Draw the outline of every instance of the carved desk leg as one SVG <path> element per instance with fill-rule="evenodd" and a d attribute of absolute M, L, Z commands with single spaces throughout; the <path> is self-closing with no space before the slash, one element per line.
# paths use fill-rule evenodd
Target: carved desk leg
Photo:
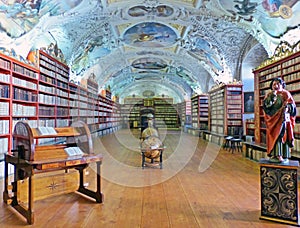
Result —
<path fill-rule="evenodd" d="M 4 175 L 5 177 L 4 187 L 3 198 L 4 203 L 9 204 L 10 196 L 9 198 L 8 189 L 8 163 L 5 161 Z"/>
<path fill-rule="evenodd" d="M 5 161 L 5 185 L 3 195 L 3 201 L 8 204 L 9 204 L 19 212 L 22 216 L 26 218 L 28 224 L 33 224 L 34 222 L 33 201 L 34 196 L 33 195 L 33 171 L 31 166 L 23 163 L 10 163 L 15 166 L 14 177 L 14 181 L 12 184 L 13 186 L 12 191 L 12 195 L 10 196 L 8 192 L 8 163 L 10 162 Z M 27 208 L 19 204 L 18 193 L 18 187 L 17 189 L 18 183 L 16 182 L 20 181 L 20 179 L 18 175 L 20 169 L 25 172 L 28 176 L 28 206 Z"/>
<path fill-rule="evenodd" d="M 19 204 L 18 193 L 18 191 L 17 186 L 18 186 L 17 182 L 21 180 L 19 179 L 18 175 L 18 172 L 19 168 L 15 167 L 15 180 L 13 190 L 13 194 L 12 203 L 11 205 L 21 214 L 26 218 L 28 224 L 33 224 L 34 222 L 34 212 L 33 208 L 34 200 L 34 195 L 33 191 L 34 191 L 33 171 L 31 166 L 27 166 L 23 168 L 25 169 L 24 170 L 28 175 L 28 206 L 27 208 Z"/>
<path fill-rule="evenodd" d="M 101 161 L 97 162 L 96 161 L 97 169 L 96 180 L 97 188 L 96 192 L 92 191 L 88 189 L 84 186 L 84 169 L 88 166 L 75 168 L 79 171 L 80 177 L 79 187 L 77 191 L 83 194 L 95 199 L 97 203 L 102 203 L 103 201 L 103 195 L 101 192 L 101 172 L 100 174 L 101 168 L 100 170 Z"/>

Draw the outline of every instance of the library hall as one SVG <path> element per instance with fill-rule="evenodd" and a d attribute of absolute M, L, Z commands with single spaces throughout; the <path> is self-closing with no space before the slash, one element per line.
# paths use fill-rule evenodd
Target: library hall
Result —
<path fill-rule="evenodd" d="M 296 0 L 61 0 L 2 0 L 0 4 L 0 193 L 0 226 L 6 228 L 27 227 L 90 228 L 239 228 L 244 227 L 263 228 L 300 227 L 299 218 L 300 100 L 300 2 Z"/>

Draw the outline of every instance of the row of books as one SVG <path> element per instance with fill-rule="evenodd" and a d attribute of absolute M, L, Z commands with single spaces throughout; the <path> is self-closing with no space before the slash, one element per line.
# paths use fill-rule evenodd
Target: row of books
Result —
<path fill-rule="evenodd" d="M 284 79 L 286 83 L 289 83 L 290 81 L 299 80 L 300 78 L 300 71 L 296 72 L 295 72 L 284 76 Z"/>
<path fill-rule="evenodd" d="M 10 62 L 2 58 L 0 58 L 0 67 L 4 69 L 8 69 L 9 70 L 11 66 Z"/>
<path fill-rule="evenodd" d="M 41 65 L 40 66 L 40 72 L 44 74 L 53 78 L 56 78 L 56 74 L 55 69 L 53 70 L 48 69 L 50 68 L 46 68 Z"/>
<path fill-rule="evenodd" d="M 54 85 L 56 85 L 55 79 L 45 75 L 41 74 L 40 75 L 40 81 L 41 81 Z"/>
<path fill-rule="evenodd" d="M 216 125 L 211 125 L 211 131 L 219 134 L 223 134 L 224 132 L 224 127 L 219 125 L 215 126 Z"/>
<path fill-rule="evenodd" d="M 28 69 L 23 66 L 19 65 L 15 63 L 13 63 L 13 71 L 14 71 L 23 75 L 36 79 L 38 79 L 38 74 L 39 76 L 38 72 L 36 72 L 32 70 Z"/>
<path fill-rule="evenodd" d="M 16 77 L 12 77 L 12 81 L 13 85 L 17 85 L 28 88 L 29 89 L 36 90 L 37 88 L 37 84 L 34 83 L 26 80 L 21 79 Z"/>
<path fill-rule="evenodd" d="M 217 120 L 217 118 L 211 119 L 211 124 L 214 125 L 224 125 L 224 119 L 222 115 L 222 118 L 218 118 Z"/>
<path fill-rule="evenodd" d="M 56 111 L 56 115 L 61 117 L 62 116 L 68 116 L 69 114 L 69 113 L 68 109 L 64 108 L 57 108 Z"/>
<path fill-rule="evenodd" d="M 238 113 L 234 114 L 227 114 L 227 118 L 232 119 L 241 119 L 242 118 L 242 114 Z"/>
<path fill-rule="evenodd" d="M 8 148 L 8 138 L 0 138 L 0 154 L 6 154 L 8 151 L 7 152 Z"/>
<path fill-rule="evenodd" d="M 0 73 L 0 82 L 9 83 L 10 83 L 10 76 L 11 78 L 10 74 Z"/>
<path fill-rule="evenodd" d="M 42 85 L 40 83 L 39 88 L 40 93 L 41 91 L 46 93 L 55 94 L 57 91 L 55 87 Z"/>
<path fill-rule="evenodd" d="M 68 83 L 59 81 L 58 79 L 56 85 L 61 88 L 68 89 L 68 85 L 69 87 Z"/>
<path fill-rule="evenodd" d="M 9 103 L 7 102 L 0 102 L 0 115 L 3 116 L 9 116 Z"/>
<path fill-rule="evenodd" d="M 300 90 L 300 82 L 298 83 L 288 84 L 286 85 L 286 89 L 289 91 Z M 299 80 L 300 78 L 300 73 L 299 75 Z"/>
<path fill-rule="evenodd" d="M 54 107 L 50 108 L 52 107 L 45 107 L 39 106 L 39 115 L 42 116 L 55 116 L 55 111 Z"/>
<path fill-rule="evenodd" d="M 88 125 L 96 123 L 98 123 L 98 118 L 94 118 L 90 117 L 92 118 L 86 118 L 86 122 Z M 100 120 L 99 122 L 101 122 Z"/>
<path fill-rule="evenodd" d="M 288 67 L 288 66 L 300 63 L 300 58 L 298 57 L 296 57 L 294 58 L 282 63 L 283 68 L 284 67 Z"/>
<path fill-rule="evenodd" d="M 55 105 L 56 103 L 56 97 L 51 95 L 42 94 L 38 94 L 39 103 L 41 103 L 51 105 Z"/>
<path fill-rule="evenodd" d="M 13 99 L 27 101 L 33 102 L 37 102 L 37 94 L 32 92 L 33 91 L 23 90 L 25 89 L 15 88 L 14 86 L 13 91 Z"/>
<path fill-rule="evenodd" d="M 12 114 L 14 116 L 24 116 L 31 117 L 36 116 L 36 108 L 35 106 L 31 106 L 19 104 L 13 103 L 13 107 Z"/>
<path fill-rule="evenodd" d="M 27 118 L 13 118 L 12 125 L 12 131 L 14 131 L 14 128 L 17 123 L 17 122 L 22 121 L 26 121 L 29 125 L 31 128 L 36 128 L 38 125 L 38 121 L 36 120 L 30 120 Z"/>
<path fill-rule="evenodd" d="M 287 68 L 285 68 L 282 70 L 283 74 L 287 74 L 295 71 L 299 71 L 300 69 L 300 64 L 296 64 L 298 65 L 293 65 Z"/>
<path fill-rule="evenodd" d="M 239 97 L 235 97 L 235 99 L 230 99 L 230 97 L 227 101 L 227 104 L 241 104 L 242 103 L 242 99 L 239 95 Z"/>
<path fill-rule="evenodd" d="M 258 75 L 261 79 L 261 76 L 268 75 L 269 75 L 275 72 L 280 72 L 281 66 L 282 65 L 278 65 L 274 66 L 270 68 L 264 70 L 258 73 Z"/>
<path fill-rule="evenodd" d="M 10 128 L 9 124 L 9 120 L 0 120 L 0 134 L 9 134 L 9 129 L 10 131 L 9 126 Z"/>
<path fill-rule="evenodd" d="M 7 85 L 1 85 L 0 83 L 0 97 L 3 98 L 9 98 L 10 96 L 9 90 L 9 86 Z"/>

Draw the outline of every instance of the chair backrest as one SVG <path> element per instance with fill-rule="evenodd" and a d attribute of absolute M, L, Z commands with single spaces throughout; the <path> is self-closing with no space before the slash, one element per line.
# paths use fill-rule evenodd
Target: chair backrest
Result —
<path fill-rule="evenodd" d="M 234 137 L 237 138 L 242 139 L 243 137 L 243 127 L 239 127 L 235 129 L 234 133 Z"/>

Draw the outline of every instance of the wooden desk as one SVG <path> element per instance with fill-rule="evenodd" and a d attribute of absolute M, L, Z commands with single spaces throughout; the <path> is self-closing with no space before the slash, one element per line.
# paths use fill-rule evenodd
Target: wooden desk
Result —
<path fill-rule="evenodd" d="M 33 209 L 35 197 L 34 198 L 35 175 L 37 174 L 62 170 L 66 172 L 71 169 L 76 169 L 79 173 L 79 181 L 77 191 L 85 195 L 94 199 L 98 203 L 103 203 L 103 195 L 101 192 L 101 179 L 100 166 L 102 163 L 102 155 L 93 153 L 91 136 L 87 127 L 83 122 L 74 123 L 74 127 L 55 129 L 58 133 L 54 135 L 48 135 L 49 138 L 66 137 L 66 143 L 57 145 L 39 145 L 34 142 L 39 139 L 47 137 L 44 135 L 39 135 L 35 129 L 31 129 L 27 123 L 21 121 L 16 124 L 13 135 L 13 153 L 5 155 L 5 183 L 3 195 L 3 201 L 13 207 L 22 215 L 26 218 L 29 224 L 34 224 L 34 211 Z M 88 167 L 90 163 L 96 163 L 97 172 L 96 177 L 96 191 L 92 191 L 84 186 L 84 170 Z M 20 197 L 23 192 L 18 187 L 18 182 L 23 180 L 28 180 L 27 195 L 27 207 L 22 204 L 25 202 L 21 202 Z M 78 155 L 69 156 L 64 149 L 70 147 L 74 147 L 75 144 L 82 149 L 85 153 Z M 10 188 L 8 181 L 8 165 L 10 164 L 14 166 L 13 181 Z"/>

